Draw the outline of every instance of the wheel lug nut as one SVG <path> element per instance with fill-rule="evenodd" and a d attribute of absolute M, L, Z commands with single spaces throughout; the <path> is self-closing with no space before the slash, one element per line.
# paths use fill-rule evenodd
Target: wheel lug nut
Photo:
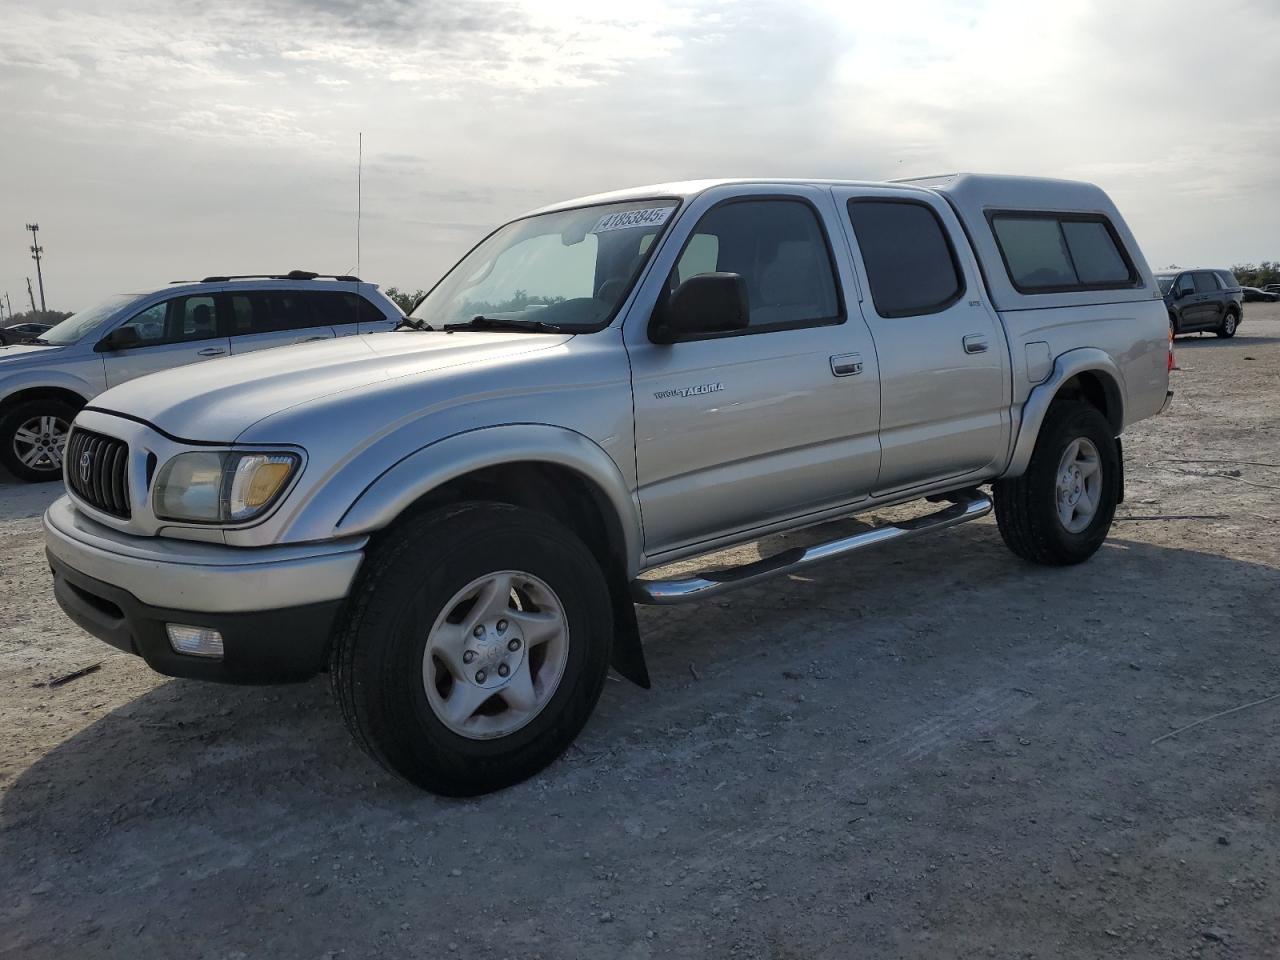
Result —
<path fill-rule="evenodd" d="M 486 679 L 487 675 L 484 670 L 481 670 L 476 673 L 475 677 L 476 683 L 483 683 Z"/>
<path fill-rule="evenodd" d="M 507 620 L 499 620 L 496 625 L 498 632 L 503 632 L 507 629 L 508 625 Z"/>
<path fill-rule="evenodd" d="M 508 649 L 513 652 L 519 649 L 521 644 L 519 639 L 513 637 L 508 643 Z"/>
<path fill-rule="evenodd" d="M 498 673 L 500 677 L 505 678 L 510 674 L 510 668 L 505 664 L 501 664 L 498 668 Z"/>
<path fill-rule="evenodd" d="M 479 638 L 483 636 L 485 632 L 483 625 L 477 625 L 473 630 L 473 637 Z"/>
<path fill-rule="evenodd" d="M 463 663 L 469 664 L 475 660 L 477 655 L 475 651 L 468 650 L 463 653 Z"/>

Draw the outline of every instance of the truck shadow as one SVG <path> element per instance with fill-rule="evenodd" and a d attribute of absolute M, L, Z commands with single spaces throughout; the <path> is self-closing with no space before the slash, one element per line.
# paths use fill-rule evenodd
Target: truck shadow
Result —
<path fill-rule="evenodd" d="M 675 761 L 657 744 L 670 728 L 696 729 L 710 713 L 742 718 L 756 710 L 784 710 L 800 689 L 831 710 L 853 713 L 861 700 L 888 696 L 910 706 L 919 694 L 903 665 L 934 662 L 930 672 L 946 676 L 986 645 L 1009 663 L 1068 644 L 1135 661 L 1183 643 L 1206 643 L 1206 625 L 1165 619 L 1156 638 L 1144 633 L 1149 610 L 1165 613 L 1192 602 L 1169 593 L 1165 584 L 1203 584 L 1197 608 L 1210 610 L 1213 591 L 1230 589 L 1230 604 L 1280 593 L 1280 573 L 1266 566 L 1124 539 L 1126 527 L 1084 568 L 1050 569 L 1027 566 L 1005 551 L 993 523 L 985 520 L 936 535 L 923 550 L 916 544 L 892 545 L 716 601 L 639 612 L 655 688 L 648 693 L 623 682 L 610 682 L 591 723 L 567 756 L 529 782 L 490 797 L 456 802 L 421 793 L 385 773 L 351 743 L 330 700 L 327 679 L 289 687 L 242 688 L 170 681 L 122 706 L 49 751 L 11 782 L 0 808 L 0 862 L 14 867 L 15 890 L 27 890 L 53 871 L 67 901 L 81 894 L 119 907 L 122 921 L 160 909 L 167 887 L 182 887 L 197 904 L 226 871 L 266 876 L 301 897 L 330 857 L 395 855 L 446 864 L 437 836 L 481 849 L 536 804 L 553 817 L 540 827 L 547 850 L 586 848 L 619 830 L 612 817 L 584 818 L 578 795 L 587 790 L 593 809 L 631 809 L 642 783 L 667 778 Z M 661 805 L 664 819 L 698 820 L 716 775 L 682 766 L 683 791 L 640 803 Z M 27 936 L 43 937 L 60 918 L 31 912 L 22 923 Z M 371 880 L 364 897 L 405 896 L 389 876 Z M 854 752 L 858 743 L 836 726 L 829 735 Z M 798 684 L 827 674 L 845 678 L 841 684 Z M 803 786 L 779 780 L 770 790 L 799 791 Z"/>

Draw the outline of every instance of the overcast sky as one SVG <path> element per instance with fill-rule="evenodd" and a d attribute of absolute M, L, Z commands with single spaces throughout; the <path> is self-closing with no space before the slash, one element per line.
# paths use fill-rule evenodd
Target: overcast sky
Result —
<path fill-rule="evenodd" d="M 387 286 L 426 287 L 490 227 L 542 203 L 621 186 L 698 177 L 775 175 L 876 179 L 968 170 L 1084 178 L 1099 183 L 1115 197 L 1154 267 L 1280 259 L 1280 5 L 1273 0 L 1205 5 L 1187 0 L 1035 3 L 1028 0 L 737 2 L 450 0 L 268 0 L 253 4 L 194 0 L 7 3 L 0 33 L 0 116 L 5 136 L 0 159 L 0 291 L 25 308 L 25 275 L 34 273 L 22 224 L 38 219 L 46 252 L 45 284 L 50 308 L 81 309 L 104 295 L 207 274 L 303 268 L 334 273 L 356 268 L 356 133 L 364 131 L 363 277 Z"/>

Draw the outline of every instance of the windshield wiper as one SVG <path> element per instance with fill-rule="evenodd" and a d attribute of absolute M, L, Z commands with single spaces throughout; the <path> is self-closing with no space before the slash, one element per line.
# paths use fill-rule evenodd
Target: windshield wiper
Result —
<path fill-rule="evenodd" d="M 542 333 L 557 333 L 562 332 L 562 328 L 557 325 L 543 321 L 515 318 L 492 317 L 482 315 L 478 315 L 463 323 L 448 324 L 444 327 L 445 331 L 466 329 L 479 330 L 515 330 Z"/>
<path fill-rule="evenodd" d="M 424 321 L 407 316 L 399 320 L 393 330 L 399 330 L 403 328 L 426 332 L 434 332 L 434 329 Z"/>

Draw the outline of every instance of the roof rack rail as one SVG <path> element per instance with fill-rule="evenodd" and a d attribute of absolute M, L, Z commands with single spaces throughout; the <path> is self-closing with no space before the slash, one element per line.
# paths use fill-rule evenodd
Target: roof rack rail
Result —
<path fill-rule="evenodd" d="M 245 279 L 311 280 L 320 278 L 346 282 L 363 282 L 358 277 L 350 275 L 328 275 L 302 270 L 293 270 L 283 274 L 218 275 L 205 277 L 200 282 L 209 283 Z"/>

